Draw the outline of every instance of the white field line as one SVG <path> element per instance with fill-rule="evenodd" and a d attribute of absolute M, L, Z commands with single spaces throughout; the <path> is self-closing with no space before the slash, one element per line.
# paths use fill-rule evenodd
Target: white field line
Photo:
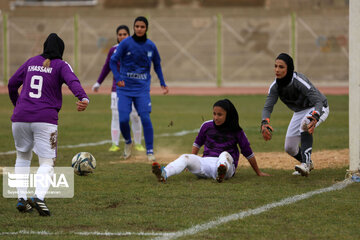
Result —
<path fill-rule="evenodd" d="M 132 235 L 145 236 L 158 236 L 153 240 L 166 240 L 175 239 L 181 237 L 192 235 L 217 227 L 228 222 L 242 219 L 249 216 L 260 214 L 269 210 L 273 208 L 280 207 L 294 203 L 311 197 L 315 195 L 337 190 L 341 190 L 353 182 L 351 179 L 347 179 L 329 187 L 316 190 L 302 194 L 293 196 L 288 198 L 253 209 L 248 210 L 239 212 L 234 214 L 223 217 L 217 218 L 216 220 L 212 221 L 202 224 L 196 225 L 192 227 L 178 232 L 160 233 L 151 232 L 147 233 L 141 232 L 114 232 L 116 233 L 107 232 L 57 232 L 22 230 L 15 232 L 0 232 L 0 236 L 3 235 L 59 235 L 70 234 L 86 236 L 128 236 Z"/>
<path fill-rule="evenodd" d="M 252 209 L 223 217 L 221 217 L 213 221 L 207 223 L 196 225 L 188 229 L 168 234 L 153 239 L 160 240 L 168 240 L 191 235 L 214 228 L 231 221 L 239 220 L 252 215 L 256 215 L 267 211 L 273 208 L 288 205 L 296 202 L 302 200 L 309 198 L 315 195 L 336 190 L 340 190 L 344 188 L 352 182 L 351 180 L 347 179 L 343 181 L 326 188 L 316 190 L 306 193 L 287 198 L 284 199 L 278 202 L 271 203 L 254 209 Z"/>
<path fill-rule="evenodd" d="M 58 148 L 76 148 L 80 147 L 97 146 L 106 144 L 111 143 L 111 140 L 105 140 L 101 141 L 92 143 L 82 143 L 74 145 L 70 145 L 58 146 Z M 178 132 L 172 133 L 165 133 L 157 135 L 154 135 L 154 138 L 161 137 L 178 136 L 182 136 L 193 133 L 197 133 L 199 130 L 200 129 L 195 129 L 193 130 L 186 130 Z M 15 151 L 9 151 L 5 152 L 0 152 L 0 156 L 3 155 L 9 155 L 14 154 L 17 152 Z M 122 138 L 121 141 L 124 141 Z"/>
<path fill-rule="evenodd" d="M 39 231 L 25 230 L 21 230 L 17 232 L 0 232 L 0 236 L 3 235 L 48 235 L 46 236 L 53 235 L 71 235 L 92 236 L 129 236 L 133 235 L 142 236 L 159 236 L 167 234 L 171 234 L 169 233 L 158 233 L 152 232 L 148 233 L 140 232 L 118 232 L 114 233 L 110 232 L 57 232 Z"/>

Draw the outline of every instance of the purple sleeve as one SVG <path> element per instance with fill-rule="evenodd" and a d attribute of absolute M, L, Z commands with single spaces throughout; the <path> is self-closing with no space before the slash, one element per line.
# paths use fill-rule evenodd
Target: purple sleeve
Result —
<path fill-rule="evenodd" d="M 253 152 L 250 146 L 250 144 L 248 140 L 244 131 L 240 131 L 237 136 L 239 145 L 241 150 L 241 154 L 248 159 L 252 157 L 253 156 Z"/>
<path fill-rule="evenodd" d="M 81 85 L 79 80 L 72 70 L 71 66 L 66 62 L 65 61 L 61 71 L 62 77 L 64 80 L 66 84 L 74 95 L 81 101 L 84 97 L 85 98 L 89 99 L 87 95 Z"/>
<path fill-rule="evenodd" d="M 111 70 L 110 67 L 110 59 L 115 49 L 115 47 L 112 47 L 109 51 L 109 52 L 106 59 L 105 64 L 104 64 L 101 72 L 97 81 L 100 85 L 102 83 Z"/>
<path fill-rule="evenodd" d="M 16 105 L 17 100 L 19 96 L 18 90 L 23 83 L 24 78 L 25 80 L 26 68 L 26 63 L 28 62 L 25 62 L 14 74 L 9 80 L 8 87 L 9 96 L 14 106 Z"/>
<path fill-rule="evenodd" d="M 197 147 L 198 148 L 199 148 L 204 145 L 206 137 L 205 132 L 206 128 L 203 123 L 195 140 L 193 146 Z"/>
<path fill-rule="evenodd" d="M 120 60 L 121 56 L 123 52 L 124 45 L 126 41 L 121 41 L 116 48 L 113 55 L 111 56 L 109 64 L 115 80 L 117 84 L 121 79 L 121 76 L 118 67 L 118 63 Z"/>

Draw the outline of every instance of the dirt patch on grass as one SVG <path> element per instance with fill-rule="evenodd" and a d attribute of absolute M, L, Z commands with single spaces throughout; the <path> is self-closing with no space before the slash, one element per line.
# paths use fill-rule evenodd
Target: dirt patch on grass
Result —
<path fill-rule="evenodd" d="M 312 158 L 314 165 L 315 169 L 330 168 L 344 167 L 349 165 L 349 149 L 343 149 L 341 150 L 331 150 L 317 151 L 312 154 Z M 258 164 L 261 169 L 267 168 L 276 169 L 294 169 L 294 165 L 299 164 L 296 160 L 284 152 L 268 152 L 266 153 L 255 153 Z M 114 161 L 110 162 L 111 164 L 128 163 L 141 163 L 148 162 L 145 153 L 137 153 L 135 152 L 129 159 L 125 160 L 123 159 L 118 161 Z M 169 152 L 162 151 L 155 154 L 157 161 L 161 164 L 166 164 L 176 159 L 180 155 Z M 249 167 L 250 165 L 242 156 L 239 163 L 239 167 Z"/>
<path fill-rule="evenodd" d="M 312 158 L 314 165 L 315 169 L 329 168 L 333 168 L 347 166 L 349 165 L 349 149 L 344 149 L 342 150 L 331 150 L 317 151 L 312 154 Z M 294 169 L 294 165 L 298 164 L 298 161 L 297 161 L 284 152 L 270 152 L 268 153 L 256 153 L 257 162 L 260 168 L 286 169 Z M 251 166 L 245 161 L 241 161 L 239 165 L 242 166 Z"/>

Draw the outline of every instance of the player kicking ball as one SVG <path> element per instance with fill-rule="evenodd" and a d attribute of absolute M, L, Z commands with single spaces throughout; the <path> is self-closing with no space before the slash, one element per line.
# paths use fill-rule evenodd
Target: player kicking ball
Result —
<path fill-rule="evenodd" d="M 165 167 L 161 167 L 159 163 L 155 162 L 152 165 L 152 171 L 160 182 L 166 182 L 169 177 L 176 175 L 187 169 L 192 173 L 200 178 L 209 178 L 216 179 L 219 183 L 234 176 L 237 168 L 240 154 L 238 146 L 239 146 L 242 154 L 249 162 L 251 166 L 258 176 L 271 176 L 261 171 L 258 167 L 256 159 L 249 142 L 243 130 L 239 125 L 239 117 L 236 109 L 230 100 L 224 99 L 216 102 L 213 106 L 213 120 L 206 121 L 201 126 L 198 135 L 193 144 L 191 154 L 184 154 L 169 164 Z M 204 145 L 203 157 L 197 155 L 200 149 Z"/>
<path fill-rule="evenodd" d="M 57 155 L 58 115 L 62 105 L 62 95 L 61 90 L 63 82 L 67 85 L 74 95 L 80 100 L 76 102 L 78 111 L 83 111 L 87 108 L 89 101 L 87 96 L 81 85 L 79 80 L 68 63 L 62 60 L 65 45 L 62 39 L 56 33 L 51 33 L 44 43 L 44 49 L 42 54 L 28 59 L 15 73 L 10 79 L 8 85 L 9 96 L 14 106 L 13 114 L 11 118 L 12 124 L 12 131 L 16 149 L 16 153 L 15 174 L 29 174 L 33 151 L 38 155 L 39 161 L 39 167 L 36 174 L 43 175 L 52 175 Z M 18 197 L 17 209 L 21 212 L 30 212 L 35 208 L 41 216 L 51 216 L 50 211 L 45 202 L 45 196 L 50 186 L 49 180 L 45 184 L 36 185 L 35 194 L 36 195 L 27 200 L 27 187 L 17 187 Z M 20 95 L 18 93 L 19 86 L 23 86 Z"/>

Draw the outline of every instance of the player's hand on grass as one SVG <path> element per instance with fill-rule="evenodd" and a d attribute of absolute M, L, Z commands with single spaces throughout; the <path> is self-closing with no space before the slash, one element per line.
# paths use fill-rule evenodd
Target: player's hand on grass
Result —
<path fill-rule="evenodd" d="M 81 100 L 83 101 L 80 101 L 76 102 L 77 106 L 77 111 L 84 111 L 87 107 L 89 103 L 89 100 L 85 98 L 83 99 Z"/>
<path fill-rule="evenodd" d="M 272 176 L 270 174 L 262 172 L 258 173 L 258 176 Z"/>

